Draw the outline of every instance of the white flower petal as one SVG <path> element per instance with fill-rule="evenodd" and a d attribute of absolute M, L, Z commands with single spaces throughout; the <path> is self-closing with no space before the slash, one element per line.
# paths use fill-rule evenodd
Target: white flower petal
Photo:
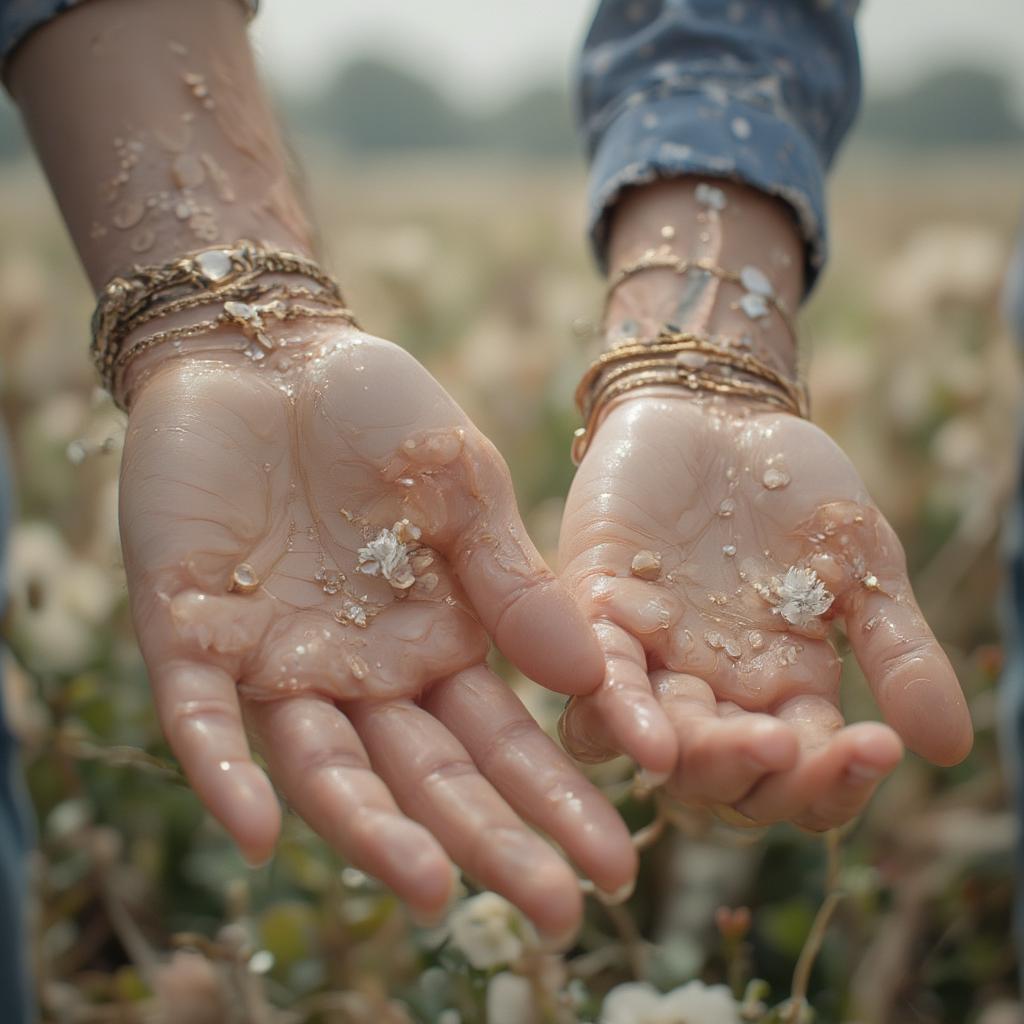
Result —
<path fill-rule="evenodd" d="M 662 994 L 649 983 L 625 983 L 611 989 L 604 999 L 599 1024 L 654 1024 L 662 999 Z"/>
<path fill-rule="evenodd" d="M 533 993 L 531 983 L 527 978 L 507 972 L 501 972 L 490 979 L 486 992 L 486 1017 L 488 1024 L 534 1024 L 536 1018 Z"/>

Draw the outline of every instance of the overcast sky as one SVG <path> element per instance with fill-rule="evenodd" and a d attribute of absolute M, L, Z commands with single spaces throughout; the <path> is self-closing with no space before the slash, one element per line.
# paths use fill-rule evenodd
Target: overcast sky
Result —
<path fill-rule="evenodd" d="M 269 75 L 286 89 L 315 88 L 345 58 L 368 51 L 388 55 L 434 80 L 449 96 L 466 106 L 487 107 L 539 80 L 552 80 L 566 75 L 597 0 L 337 0 L 263 0 L 254 33 Z M 1013 75 L 1018 101 L 1024 110 L 1024 0 L 864 0 L 859 20 L 867 85 L 876 92 L 894 88 L 934 67 L 957 59 L 1006 69 Z"/>

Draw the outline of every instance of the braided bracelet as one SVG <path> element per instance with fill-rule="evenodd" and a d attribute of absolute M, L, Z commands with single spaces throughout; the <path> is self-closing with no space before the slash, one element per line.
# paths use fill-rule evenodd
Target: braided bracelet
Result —
<path fill-rule="evenodd" d="M 309 257 L 242 239 L 231 246 L 201 250 L 160 265 L 135 267 L 130 275 L 115 277 L 102 290 L 92 320 L 91 356 L 105 388 L 114 395 L 117 375 L 135 355 L 163 341 L 181 340 L 230 323 L 239 326 L 264 347 L 270 340 L 264 329 L 263 315 L 271 315 L 277 319 L 336 318 L 355 324 L 354 314 L 346 307 L 336 283 Z M 178 312 L 210 306 L 221 306 L 218 315 L 184 327 L 158 331 L 125 347 L 127 338 L 142 325 Z M 303 283 L 291 286 L 278 280 L 282 277 L 298 277 Z M 305 299 L 317 305 L 297 305 L 298 299 Z"/>

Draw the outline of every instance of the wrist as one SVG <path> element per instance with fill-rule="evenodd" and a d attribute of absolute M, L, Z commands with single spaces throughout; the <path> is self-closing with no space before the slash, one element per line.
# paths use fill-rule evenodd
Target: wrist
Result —
<path fill-rule="evenodd" d="M 180 340 L 164 341 L 145 347 L 130 359 L 117 377 L 112 395 L 116 403 L 129 412 L 146 389 L 166 373 L 191 373 L 201 363 L 207 371 L 219 368 L 234 373 L 269 374 L 285 386 L 289 380 L 328 346 L 336 342 L 342 332 L 359 330 L 349 321 L 311 319 L 267 323 L 265 329 L 267 347 L 260 345 L 238 327 L 227 324 L 203 329 Z M 191 327 L 181 314 L 175 314 L 160 329 L 174 330 L 178 326 Z M 137 340 L 129 336 L 129 345 Z"/>
<path fill-rule="evenodd" d="M 605 329 L 609 341 L 626 338 L 649 340 L 667 328 L 737 342 L 780 371 L 796 378 L 797 350 L 791 320 L 803 294 L 803 244 L 790 213 L 781 201 L 735 182 L 681 177 L 628 191 L 616 210 L 609 244 L 609 282 L 613 284 L 606 310 Z M 653 262 L 703 263 L 715 267 L 717 274 L 691 269 L 684 273 L 658 265 L 635 274 L 628 271 L 653 256 Z M 743 274 L 770 286 L 769 302 L 747 299 L 745 286 L 734 279 Z"/>

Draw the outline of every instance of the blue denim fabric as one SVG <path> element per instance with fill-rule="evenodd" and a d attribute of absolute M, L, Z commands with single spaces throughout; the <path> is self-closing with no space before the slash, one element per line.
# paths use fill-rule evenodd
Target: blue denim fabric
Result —
<path fill-rule="evenodd" d="M 609 212 L 624 187 L 684 174 L 731 178 L 778 196 L 789 203 L 806 242 L 808 291 L 827 257 L 824 181 L 826 172 L 860 105 L 861 76 L 854 20 L 857 2 L 842 0 L 602 0 L 584 46 L 579 69 L 578 115 L 590 159 L 590 225 L 595 254 L 603 267 Z"/>
<path fill-rule="evenodd" d="M 28 888 L 27 859 L 33 838 L 30 813 L 21 775 L 16 741 L 5 720 L 3 702 L 0 698 L 0 1020 L 5 1024 L 27 1024 L 34 1019 L 28 958 L 28 942 L 24 919 L 27 909 L 25 895 Z M 6 606 L 6 544 L 13 506 L 6 438 L 0 430 L 0 614 Z"/>
<path fill-rule="evenodd" d="M 0 71 L 13 50 L 34 30 L 65 11 L 89 0 L 0 0 Z M 259 0 L 240 0 L 253 15 L 257 8 Z"/>

